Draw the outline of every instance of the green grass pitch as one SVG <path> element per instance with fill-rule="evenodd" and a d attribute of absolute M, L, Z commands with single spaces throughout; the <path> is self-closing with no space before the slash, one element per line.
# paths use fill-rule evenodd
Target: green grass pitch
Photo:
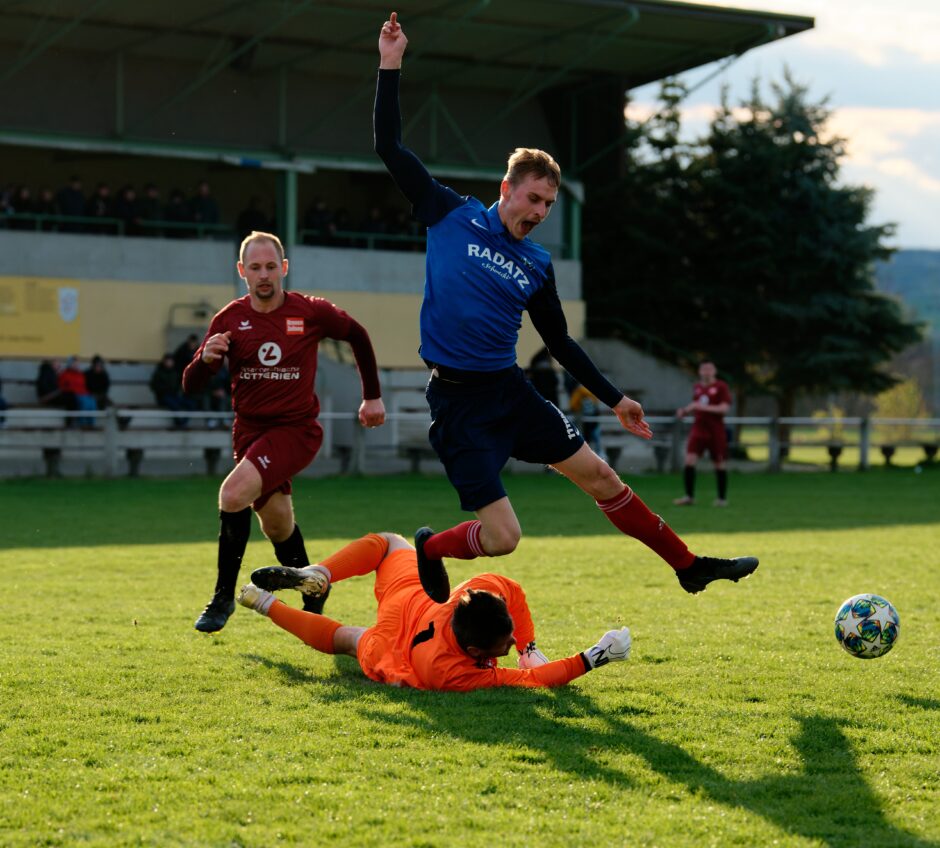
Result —
<path fill-rule="evenodd" d="M 240 608 L 220 635 L 202 636 L 191 627 L 214 582 L 217 480 L 11 481 L 0 484 L 2 604 L 0 608 L 0 845 L 7 846 L 566 846 L 940 846 L 940 470 L 881 469 L 862 474 L 733 475 L 728 510 L 710 508 L 714 477 L 700 474 L 700 506 L 683 510 L 670 504 L 681 488 L 676 476 L 636 478 L 635 490 L 699 552 L 720 555 L 757 554 L 762 564 L 752 579 L 686 596 L 668 567 L 635 541 L 619 536 L 585 495 L 552 474 L 506 477 L 525 535 L 517 552 L 498 561 L 450 562 L 453 583 L 484 569 L 506 572 L 526 587 L 541 647 L 551 658 L 574 654 L 613 626 L 631 626 L 634 655 L 556 690 L 426 693 L 371 684 L 351 659 L 319 655 L 260 616 Z M 424 522 L 442 528 L 463 519 L 443 478 L 302 479 L 296 484 L 296 511 L 313 559 L 372 529 L 411 533 Z M 833 636 L 832 619 L 841 600 L 865 590 L 889 597 L 901 615 L 900 641 L 888 656 L 863 663 L 840 650 Z M 371 577 L 337 584 L 326 611 L 347 624 L 372 623 Z M 242 575 L 275 559 L 255 527 Z"/>

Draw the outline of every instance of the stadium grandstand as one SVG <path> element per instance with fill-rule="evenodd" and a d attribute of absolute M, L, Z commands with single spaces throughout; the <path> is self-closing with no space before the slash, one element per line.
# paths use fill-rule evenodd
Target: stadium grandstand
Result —
<path fill-rule="evenodd" d="M 42 358 L 99 355 L 122 367 L 130 384 L 193 332 L 201 337 L 213 312 L 244 290 L 234 271 L 235 244 L 247 229 L 269 227 L 283 237 L 292 263 L 288 286 L 338 301 L 368 327 L 389 386 L 413 391 L 423 378 L 416 331 L 424 270 L 423 241 L 395 187 L 372 150 L 371 117 L 378 31 L 389 5 L 371 0 L 218 0 L 117 3 L 104 0 L 15 1 L 0 6 L 0 170 L 0 247 L 6 260 L 0 275 L 0 373 L 8 401 L 19 406 L 35 397 L 23 386 Z M 507 153 L 517 146 L 543 147 L 557 157 L 565 175 L 556 213 L 539 229 L 538 239 L 553 251 L 559 290 L 574 336 L 583 334 L 585 308 L 581 298 L 580 221 L 584 200 L 620 166 L 626 93 L 632 88 L 710 63 L 729 62 L 748 51 L 813 27 L 812 18 L 680 2 L 582 0 L 411 0 L 397 8 L 411 39 L 403 98 L 406 139 L 437 177 L 463 192 L 494 200 Z M 519 342 L 521 361 L 536 352 L 540 340 L 527 325 Z M 322 388 L 328 409 L 333 385 L 327 370 Z M 335 396 L 331 408 L 343 408 L 348 399 Z"/>

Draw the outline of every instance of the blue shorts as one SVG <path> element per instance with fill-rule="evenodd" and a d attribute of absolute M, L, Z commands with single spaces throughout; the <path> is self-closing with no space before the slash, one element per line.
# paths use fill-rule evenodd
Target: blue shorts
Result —
<path fill-rule="evenodd" d="M 559 408 L 539 395 L 518 366 L 496 374 L 491 381 L 478 384 L 454 383 L 434 376 L 428 384 L 426 394 L 432 418 L 429 439 L 459 496 L 462 510 L 475 511 L 506 496 L 500 478 L 500 472 L 510 457 L 528 462 L 549 465 L 568 459 L 584 444 L 583 436 Z"/>

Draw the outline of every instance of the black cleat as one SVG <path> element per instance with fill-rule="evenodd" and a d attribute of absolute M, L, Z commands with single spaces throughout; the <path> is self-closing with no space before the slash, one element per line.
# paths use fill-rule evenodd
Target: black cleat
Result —
<path fill-rule="evenodd" d="M 450 585 L 448 575 L 441 559 L 427 559 L 424 553 L 424 545 L 429 538 L 434 535 L 434 531 L 427 527 L 421 527 L 415 534 L 415 545 L 419 576 L 422 586 L 428 595 L 438 604 L 444 604 L 450 597 Z"/>
<path fill-rule="evenodd" d="M 220 595 L 216 593 L 195 622 L 194 626 L 199 632 L 211 633 L 219 631 L 224 627 L 230 616 L 234 613 L 236 606 L 234 598 L 227 595 Z"/>
<path fill-rule="evenodd" d="M 255 585 L 268 591 L 274 591 L 282 589 L 296 589 L 306 596 L 325 596 L 329 589 L 329 582 L 326 572 L 314 566 L 307 566 L 300 568 L 279 565 L 256 569 L 251 575 L 251 582 Z"/>
<path fill-rule="evenodd" d="M 327 586 L 326 592 L 316 596 L 307 594 L 303 594 L 303 610 L 305 611 L 323 615 L 324 605 L 330 593 L 331 587 Z"/>
<path fill-rule="evenodd" d="M 741 557 L 730 559 L 697 556 L 690 567 L 685 569 L 677 570 L 676 574 L 682 588 L 687 592 L 693 594 L 703 591 L 710 582 L 723 579 L 735 582 L 752 574 L 758 566 L 759 560 L 755 557 Z"/>

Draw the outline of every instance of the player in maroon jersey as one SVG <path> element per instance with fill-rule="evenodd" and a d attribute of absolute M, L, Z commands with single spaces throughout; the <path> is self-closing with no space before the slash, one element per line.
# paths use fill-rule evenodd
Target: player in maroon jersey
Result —
<path fill-rule="evenodd" d="M 269 233 L 253 232 L 242 242 L 237 267 L 249 293 L 230 303 L 212 318 L 206 337 L 183 373 L 183 386 L 186 393 L 200 393 L 228 357 L 234 412 L 233 443 L 236 466 L 221 484 L 219 497 L 220 523 L 216 584 L 213 597 L 195 623 L 197 631 L 218 632 L 235 609 L 234 594 L 237 576 L 250 534 L 252 508 L 257 513 L 262 530 L 271 541 L 280 564 L 299 568 L 309 564 L 300 529 L 295 522 L 291 497 L 291 479 L 314 459 L 322 443 L 322 429 L 318 423 L 319 401 L 314 391 L 318 342 L 325 338 L 347 341 L 353 349 L 362 384 L 361 425 L 368 427 L 380 426 L 385 419 L 374 352 L 367 331 L 349 315 L 325 299 L 284 291 L 282 281 L 289 269 L 280 239 Z"/>
<path fill-rule="evenodd" d="M 725 466 L 727 455 L 727 440 L 724 417 L 730 409 L 732 398 L 728 385 L 716 377 L 716 365 L 709 361 L 703 361 L 699 367 L 700 381 L 693 385 L 693 402 L 677 410 L 676 414 L 680 419 L 693 412 L 694 421 L 687 443 L 684 472 L 685 495 L 675 500 L 674 504 L 682 506 L 693 505 L 697 462 L 707 449 L 714 463 L 717 481 L 717 496 L 714 506 L 727 506 L 727 472 Z"/>

